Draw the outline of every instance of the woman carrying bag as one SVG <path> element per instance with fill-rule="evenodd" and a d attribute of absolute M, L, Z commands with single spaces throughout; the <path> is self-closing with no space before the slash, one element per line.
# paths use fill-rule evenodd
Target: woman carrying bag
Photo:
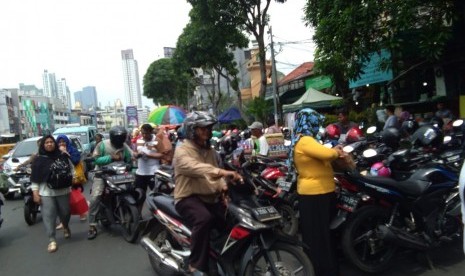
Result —
<path fill-rule="evenodd" d="M 80 192 L 83 192 L 83 184 L 85 184 L 87 180 L 85 179 L 82 161 L 80 152 L 71 144 L 71 142 L 67 136 L 63 134 L 58 135 L 56 140 L 58 144 L 60 151 L 65 154 L 68 155 L 71 161 L 74 166 L 73 183 L 72 199 L 70 203 L 72 204 L 77 200 L 76 197 L 83 198 L 83 195 L 79 196 L 75 190 L 80 190 Z M 79 215 L 81 221 L 85 221 L 87 217 L 87 212 L 88 208 L 72 208 L 72 215 Z M 59 223 L 56 229 L 63 229 L 63 224 Z M 73 210 L 82 210 L 77 213 Z"/>
<path fill-rule="evenodd" d="M 55 223 L 58 216 L 63 224 L 65 238 L 70 238 L 71 234 L 69 227 L 70 213 L 69 195 L 72 178 L 73 168 L 68 155 L 60 151 L 56 142 L 53 136 L 47 135 L 42 138 L 39 147 L 38 155 L 34 160 L 31 166 L 31 185 L 33 193 L 33 201 L 41 205 L 41 211 L 44 223 L 49 240 L 47 251 L 51 253 L 55 252 L 57 249 Z M 53 177 L 54 168 L 59 161 L 62 164 L 67 164 L 66 169 L 66 173 L 72 176 L 68 181 L 59 181 L 59 186 Z"/>

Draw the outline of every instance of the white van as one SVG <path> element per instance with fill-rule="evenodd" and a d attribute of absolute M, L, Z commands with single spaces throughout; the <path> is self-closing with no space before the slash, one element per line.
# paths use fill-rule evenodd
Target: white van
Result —
<path fill-rule="evenodd" d="M 80 140 L 83 147 L 83 150 L 85 154 L 89 154 L 93 143 L 95 140 L 95 136 L 97 133 L 97 128 L 92 125 L 82 126 L 70 125 L 65 127 L 61 128 L 58 129 L 53 132 L 53 135 L 65 134 L 66 135 L 74 135 L 78 136 Z"/>

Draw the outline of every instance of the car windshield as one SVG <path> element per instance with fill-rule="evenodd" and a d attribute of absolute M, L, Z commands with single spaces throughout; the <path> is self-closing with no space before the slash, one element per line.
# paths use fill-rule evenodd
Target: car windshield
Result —
<path fill-rule="evenodd" d="M 16 146 L 12 156 L 13 158 L 16 157 L 16 158 L 21 157 L 29 156 L 38 151 L 37 141 L 33 140 L 35 141 L 23 141 L 21 142 Z"/>
<path fill-rule="evenodd" d="M 87 134 L 86 132 L 68 132 L 64 135 L 70 136 L 68 135 L 73 135 L 78 136 L 82 144 L 87 144 L 89 143 L 88 139 Z M 55 134 L 59 135 L 58 133 Z"/>

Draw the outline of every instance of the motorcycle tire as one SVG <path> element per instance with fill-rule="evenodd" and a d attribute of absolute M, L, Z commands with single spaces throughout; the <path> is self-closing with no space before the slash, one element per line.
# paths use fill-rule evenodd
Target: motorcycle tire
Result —
<path fill-rule="evenodd" d="M 280 230 L 285 234 L 292 236 L 294 236 L 298 233 L 299 223 L 296 211 L 289 205 L 287 204 L 280 204 L 275 207 L 276 208 L 282 217 L 281 220 Z"/>
<path fill-rule="evenodd" d="M 377 236 L 377 226 L 386 224 L 390 218 L 390 210 L 379 206 L 366 206 L 353 213 L 351 218 L 347 223 L 342 235 L 342 250 L 346 258 L 356 267 L 364 272 L 373 273 L 378 273 L 387 270 L 391 264 L 391 260 L 395 255 L 397 250 L 397 246 L 391 243 L 381 240 Z"/>
<path fill-rule="evenodd" d="M 168 231 L 161 225 L 157 223 L 152 229 L 148 236 L 159 248 L 165 246 L 167 242 L 172 246 L 176 248 L 177 244 L 172 238 Z M 160 275 L 173 276 L 183 275 L 182 273 L 178 272 L 166 265 L 158 258 L 149 254 L 148 255 L 149 261 L 156 275 Z"/>
<path fill-rule="evenodd" d="M 33 202 L 32 201 L 27 203 L 24 206 L 23 215 L 24 213 L 24 218 L 26 222 L 29 226 L 34 225 L 37 221 L 38 206 Z"/>
<path fill-rule="evenodd" d="M 266 250 L 271 254 L 272 264 L 268 264 L 265 257 L 261 251 L 254 255 L 251 261 L 247 264 L 244 275 L 248 276 L 255 275 L 265 275 L 272 274 L 269 268 L 273 266 L 276 268 L 280 275 L 293 275 L 293 272 L 299 271 L 299 275 L 310 276 L 314 276 L 315 274 L 312 263 L 308 257 L 300 248 L 290 244 L 280 242 L 279 241 Z"/>
<path fill-rule="evenodd" d="M 139 212 L 136 206 L 127 204 L 122 204 L 120 207 L 122 216 L 120 219 L 121 225 L 123 229 L 123 235 L 124 239 L 128 242 L 133 243 L 137 240 L 139 233 L 138 229 L 139 225 L 139 216 L 140 218 Z"/>

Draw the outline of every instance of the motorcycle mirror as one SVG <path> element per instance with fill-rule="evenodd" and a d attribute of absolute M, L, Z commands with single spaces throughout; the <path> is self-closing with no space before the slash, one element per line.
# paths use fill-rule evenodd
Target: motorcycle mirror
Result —
<path fill-rule="evenodd" d="M 443 140 L 443 144 L 445 144 L 449 143 L 452 139 L 452 137 L 448 135 L 446 136 L 444 136 Z"/>
<path fill-rule="evenodd" d="M 354 149 L 355 148 L 350 145 L 346 145 L 348 146 L 343 147 L 343 151 L 347 153 L 351 153 Z"/>
<path fill-rule="evenodd" d="M 371 134 L 375 133 L 377 128 L 375 127 L 377 126 L 371 126 L 367 128 L 367 134 Z"/>
<path fill-rule="evenodd" d="M 452 127 L 457 127 L 462 126 L 464 121 L 461 119 L 457 119 L 459 120 L 455 120 L 452 125 L 454 126 Z"/>
<path fill-rule="evenodd" d="M 367 158 L 373 157 L 377 155 L 377 151 L 373 149 L 368 149 L 364 151 L 363 154 L 364 157 Z"/>

